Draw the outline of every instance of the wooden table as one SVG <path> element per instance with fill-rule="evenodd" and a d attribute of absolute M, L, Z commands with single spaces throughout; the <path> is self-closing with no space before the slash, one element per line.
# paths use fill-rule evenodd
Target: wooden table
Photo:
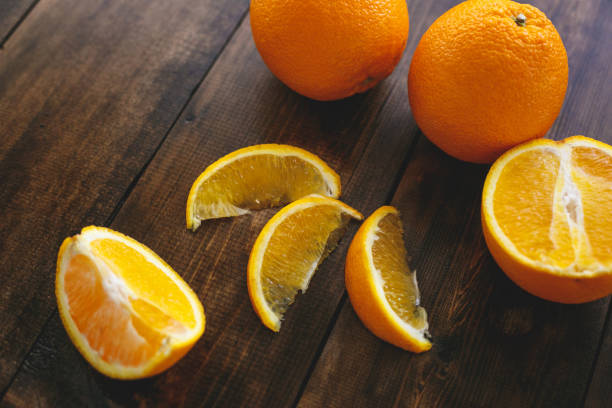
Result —
<path fill-rule="evenodd" d="M 331 103 L 318 103 L 293 93 L 272 76 L 256 52 L 250 32 L 247 0 L 0 0 L 0 338 L 0 406 L 159 406 L 442 407 L 612 407 L 612 333 L 610 297 L 583 305 L 563 305 L 542 301 L 523 292 L 505 277 L 487 251 L 480 228 L 480 194 L 487 167 L 455 161 L 430 144 L 416 126 L 408 104 L 406 78 L 413 50 L 426 27 L 458 1 L 408 1 L 411 24 L 407 50 L 391 77 L 366 94 Z M 251 308 L 245 281 L 248 255 L 257 233 L 273 211 L 207 222 L 194 234 L 184 226 L 185 201 L 191 183 L 210 162 L 235 149 L 263 142 L 293 143 L 319 155 L 341 174 L 344 200 L 367 215 L 380 206 L 391 202 L 402 212 L 412 266 L 417 270 L 435 344 L 431 351 L 418 356 L 381 342 L 361 325 L 346 296 L 343 279 L 344 259 L 356 222 L 337 250 L 322 264 L 310 287 L 290 309 L 279 335 L 263 327 Z M 62 239 L 91 224 L 107 226 L 127 234 L 150 246 L 179 272 L 198 294 L 208 314 L 205 334 L 188 355 L 169 371 L 148 380 L 128 382 L 114 381 L 94 372 L 71 344 L 59 320 L 53 291 L 56 253 Z M 548 136 L 557 139 L 580 133 L 612 143 L 612 7 L 608 0 L 538 0 L 533 2 L 553 20 L 564 41 L 569 55 L 570 79 L 564 107 Z"/>

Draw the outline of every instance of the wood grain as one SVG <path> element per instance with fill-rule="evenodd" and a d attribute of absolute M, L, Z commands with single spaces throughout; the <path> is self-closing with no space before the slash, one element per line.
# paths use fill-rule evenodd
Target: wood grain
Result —
<path fill-rule="evenodd" d="M 0 51 L 3 45 L 7 40 L 11 32 L 13 32 L 28 12 L 40 0 L 2 0 L 0 3 Z"/>
<path fill-rule="evenodd" d="M 4 399 L 15 405 L 30 405 L 41 399 L 48 404 L 94 405 L 98 398 L 104 398 L 104 404 L 186 406 L 287 406 L 294 402 L 302 383 L 326 338 L 344 291 L 342 268 L 347 245 L 357 225 L 353 224 L 339 248 L 322 264 L 306 294 L 301 295 L 290 309 L 279 335 L 272 333 L 261 324 L 251 307 L 246 286 L 246 265 L 251 247 L 259 231 L 274 210 L 236 218 L 204 222 L 196 233 L 187 232 L 184 223 L 185 202 L 190 185 L 206 166 L 224 154 L 244 146 L 264 142 L 290 143 L 307 149 L 319 155 L 340 173 L 343 185 L 343 200 L 367 214 L 388 199 L 394 188 L 417 130 L 408 110 L 405 83 L 409 61 L 407 53 L 393 75 L 369 93 L 334 103 L 320 103 L 303 98 L 287 89 L 271 75 L 260 59 L 252 43 L 249 22 L 245 21 L 220 57 L 115 219 L 111 226 L 149 245 L 178 271 L 200 295 L 207 313 L 207 327 L 203 338 L 185 358 L 169 371 L 152 379 L 128 384 L 112 381 L 94 373 L 71 346 L 57 318 L 52 318 Z M 419 8 L 424 15 L 431 5 L 424 4 Z"/>
<path fill-rule="evenodd" d="M 610 321 L 603 332 L 610 299 L 577 306 L 559 305 L 538 300 L 515 287 L 496 266 L 484 246 L 479 223 L 479 197 L 487 167 L 458 162 L 440 152 L 421 135 L 411 115 L 406 94 L 406 78 L 412 52 L 425 29 L 456 1 L 408 1 L 411 23 L 408 48 L 393 75 L 367 94 L 332 103 L 313 102 L 290 91 L 272 76 L 256 53 L 247 18 L 233 31 L 249 2 L 112 0 L 44 0 L 32 12 L 0 52 L 0 199 L 2 210 L 0 256 L 5 260 L 0 280 L 0 406 L 205 406 L 209 407 L 258 406 L 474 406 L 598 406 L 609 401 L 612 360 Z M 248 254 L 259 231 L 275 209 L 236 218 L 206 221 L 195 234 L 184 226 L 185 201 L 192 182 L 209 163 L 237 148 L 264 142 L 291 143 L 318 154 L 342 175 L 343 200 L 367 215 L 390 200 L 403 214 L 409 251 L 418 274 L 434 337 L 434 350 L 420 356 L 404 352 L 378 340 L 360 324 L 344 294 L 344 255 L 357 226 L 354 222 L 338 248 L 321 266 L 308 289 L 289 310 L 279 335 L 266 330 L 252 310 L 245 282 Z M 202 299 L 207 315 L 207 331 L 191 352 L 169 371 L 148 380 L 114 381 L 95 372 L 72 346 L 54 309 L 53 282 L 54 258 L 61 239 L 90 223 L 106 224 L 149 245 L 182 275 Z M 611 142 L 610 82 L 611 51 L 603 39 L 610 38 L 612 18 L 606 0 L 573 1 L 539 0 L 534 3 L 550 16 L 562 35 L 570 57 L 570 82 L 566 103 L 550 134 L 556 139 L 579 133 Z"/>
<path fill-rule="evenodd" d="M 38 4 L 0 52 L 0 198 L 2 210 L 0 225 L 0 256 L 3 260 L 0 284 L 0 396 L 4 392 L 55 306 L 53 291 L 55 259 L 61 240 L 89 224 L 104 224 L 155 151 L 247 8 L 248 1 L 225 2 L 186 0 L 179 2 L 154 1 L 48 0 Z"/>
<path fill-rule="evenodd" d="M 606 324 L 606 328 L 603 333 L 602 342 L 599 352 L 594 364 L 594 370 L 585 399 L 585 407 L 592 408 L 604 407 L 609 405 L 612 400 L 612 387 L 610 387 L 610 379 L 612 379 L 612 329 L 610 313 L 608 311 L 608 318 Z"/>
<path fill-rule="evenodd" d="M 363 327 L 347 300 L 299 403 L 303 407 L 330 406 L 483 407 L 494 406 L 515 407 L 535 406 L 580 407 L 589 382 L 593 363 L 597 358 L 595 377 L 587 401 L 590 406 L 604 406 L 609 399 L 609 369 L 612 364 L 612 353 L 602 328 L 610 303 L 609 298 L 582 305 L 560 305 L 540 300 L 523 292 L 505 277 L 488 254 L 481 234 L 479 212 L 481 188 L 488 168 L 458 162 L 447 157 L 422 137 L 392 201 L 402 212 L 406 229 L 405 239 L 419 278 L 424 304 L 429 313 L 434 346 L 430 352 L 420 355 L 410 354 L 380 341 Z M 570 61 L 570 82 L 565 107 L 549 135 L 558 139 L 579 133 L 612 143 L 610 106 L 607 101 L 612 90 L 608 82 L 612 60 L 608 46 L 593 39 L 605 38 L 610 26 L 610 11 L 603 0 L 570 5 L 566 2 L 538 1 L 537 5 L 549 15 L 558 28 L 567 47 Z M 598 357 L 598 348 L 602 333 L 606 340 Z"/>

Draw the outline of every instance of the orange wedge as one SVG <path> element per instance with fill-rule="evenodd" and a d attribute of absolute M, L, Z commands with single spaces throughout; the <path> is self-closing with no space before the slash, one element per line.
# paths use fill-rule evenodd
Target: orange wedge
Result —
<path fill-rule="evenodd" d="M 90 226 L 83 229 L 79 235 L 65 239 L 60 248 L 57 262 L 56 293 L 60 317 L 71 340 L 87 361 L 100 372 L 110 377 L 121 379 L 135 379 L 154 375 L 168 368 L 185 355 L 203 333 L 205 324 L 203 307 L 195 294 L 176 272 L 151 250 L 133 239 L 107 228 Z"/>
<path fill-rule="evenodd" d="M 193 184 L 188 197 L 186 213 L 187 228 L 195 231 L 203 220 L 215 218 L 238 216 L 255 210 L 283 205 L 310 194 L 318 194 L 338 198 L 341 191 L 339 176 L 323 161 L 317 156 L 305 150 L 290 145 L 264 144 L 243 148 L 226 155 L 206 168 Z"/>
<path fill-rule="evenodd" d="M 484 186 L 482 202 L 482 224 L 487 245 L 497 263 L 510 279 L 529 293 L 548 300 L 564 303 L 582 303 L 612 294 L 612 146 L 583 136 L 573 136 L 559 142 L 543 139 L 535 140 L 518 146 L 505 153 L 491 167 Z"/>
<path fill-rule="evenodd" d="M 346 287 L 353 308 L 366 327 L 378 337 L 398 347 L 418 353 L 431 349 L 428 331 L 427 312 L 419 305 L 420 297 L 415 272 L 411 271 L 406 260 L 407 252 L 404 245 L 402 224 L 397 210 L 390 206 L 383 206 L 374 212 L 361 226 L 350 245 L 346 259 L 345 274 Z"/>
<path fill-rule="evenodd" d="M 265 326 L 274 331 L 279 331 L 284 314 L 299 291 L 305 292 L 316 269 L 326 256 L 335 249 L 345 230 L 350 219 L 363 219 L 362 215 L 351 207 L 335 199 L 317 195 L 310 195 L 294 202 L 283 208 L 268 221 L 257 238 L 250 255 L 247 273 L 247 281 L 250 298 L 254 309 Z"/>

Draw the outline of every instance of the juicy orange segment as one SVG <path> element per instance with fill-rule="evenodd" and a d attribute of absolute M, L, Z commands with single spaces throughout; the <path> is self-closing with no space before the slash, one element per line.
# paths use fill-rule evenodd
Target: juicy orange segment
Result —
<path fill-rule="evenodd" d="M 361 214 L 345 204 L 337 200 L 317 195 L 311 195 L 294 202 L 282 209 L 269 220 L 260 233 L 251 251 L 247 273 L 248 290 L 254 309 L 264 324 L 273 331 L 279 331 L 283 316 L 299 291 L 305 292 L 316 269 L 326 256 L 333 251 L 341 238 L 350 219 L 362 219 Z"/>
<path fill-rule="evenodd" d="M 205 320 L 202 306 L 197 297 L 180 277 L 152 251 L 136 241 L 109 229 L 98 227 L 86 227 L 78 236 L 67 238 L 62 245 L 58 257 L 56 284 L 56 294 L 61 318 L 72 341 L 87 360 L 102 373 L 111 377 L 126 379 L 140 378 L 156 374 L 172 365 L 188 351 L 203 332 Z"/>
<path fill-rule="evenodd" d="M 328 165 L 315 155 L 297 147 L 287 145 L 265 144 L 240 149 L 223 157 L 212 164 L 199 176 L 192 186 L 188 199 L 186 216 L 188 229 L 197 230 L 202 220 L 242 215 L 254 210 L 283 205 L 310 194 L 318 194 L 337 198 L 340 194 L 340 178 Z"/>
<path fill-rule="evenodd" d="M 415 273 L 411 271 L 406 259 L 407 255 L 403 239 L 403 227 L 397 210 L 390 206 L 383 206 L 374 212 L 362 225 L 351 243 L 347 256 L 345 270 L 345 281 L 350 300 L 356 313 L 367 328 L 378 337 L 398 347 L 415 352 L 421 352 L 431 349 L 431 344 L 428 338 L 428 329 L 427 314 L 424 308 L 420 306 L 420 296 Z"/>
<path fill-rule="evenodd" d="M 505 273 L 520 286 L 529 292 L 545 299 L 566 303 L 578 303 L 596 299 L 612 292 L 612 220 L 609 216 L 612 212 L 612 147 L 584 136 L 574 136 L 559 142 L 541 139 L 521 145 L 504 154 L 491 168 L 484 187 L 482 209 L 484 234 L 491 253 Z"/>
<path fill-rule="evenodd" d="M 398 214 L 390 210 L 385 216 L 380 219 L 371 247 L 372 259 L 375 269 L 380 275 L 382 282 L 382 289 L 386 300 L 391 308 L 399 318 L 419 331 L 427 328 L 427 315 L 425 309 L 419 305 L 420 297 L 415 273 L 411 272 L 407 262 L 407 252 L 404 245 L 403 236 L 403 228 Z"/>

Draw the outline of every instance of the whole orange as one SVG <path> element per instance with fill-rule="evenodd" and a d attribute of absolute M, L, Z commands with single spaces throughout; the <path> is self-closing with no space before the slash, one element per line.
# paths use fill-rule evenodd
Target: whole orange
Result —
<path fill-rule="evenodd" d="M 409 28 L 408 12 L 405 0 L 251 0 L 250 19 L 254 40 L 257 48 L 267 66 L 282 82 L 295 91 L 310 98 L 323 101 L 340 99 L 368 90 L 390 74 L 400 59 L 407 40 Z"/>
<path fill-rule="evenodd" d="M 567 86 L 568 74 L 567 54 L 560 36 L 550 20 L 538 9 L 530 5 L 504 0 L 468 0 L 449 10 L 435 21 L 422 37 L 414 53 L 408 77 L 409 98 L 414 117 L 419 127 L 430 140 L 448 154 L 462 160 L 480 163 L 492 162 L 508 149 L 524 141 L 543 136 L 552 125 L 562 106 Z"/>

